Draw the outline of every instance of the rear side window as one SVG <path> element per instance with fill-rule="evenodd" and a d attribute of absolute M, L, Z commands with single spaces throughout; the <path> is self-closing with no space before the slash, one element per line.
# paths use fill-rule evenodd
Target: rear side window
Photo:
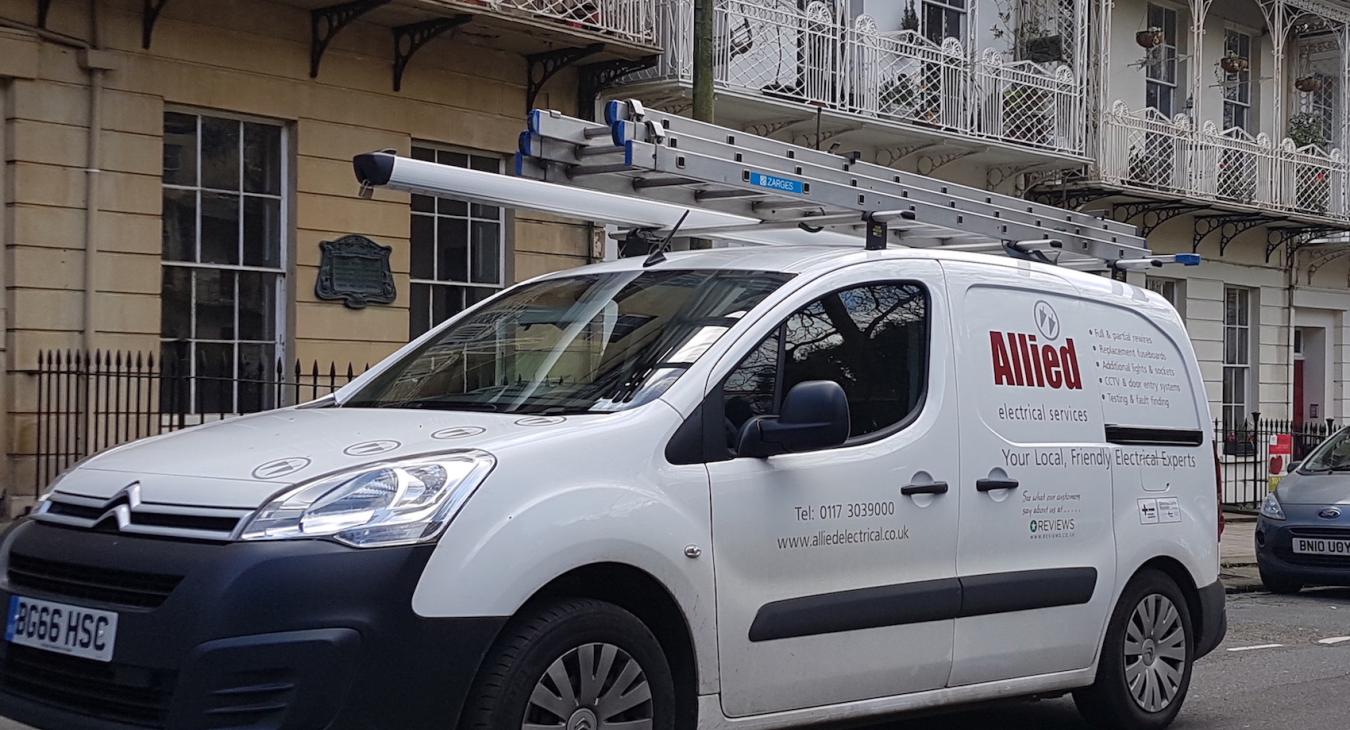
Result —
<path fill-rule="evenodd" d="M 785 393 L 798 383 L 813 380 L 831 380 L 840 384 L 849 398 L 852 440 L 869 436 L 905 421 L 919 409 L 925 392 L 929 341 L 929 309 L 926 289 L 916 283 L 877 283 L 844 290 L 827 295 L 791 315 L 738 365 L 724 382 L 723 390 L 729 442 L 750 417 L 776 414 Z"/>

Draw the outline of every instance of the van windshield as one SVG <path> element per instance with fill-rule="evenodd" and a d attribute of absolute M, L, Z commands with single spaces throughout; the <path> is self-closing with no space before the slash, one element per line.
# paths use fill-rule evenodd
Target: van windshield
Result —
<path fill-rule="evenodd" d="M 443 329 L 357 392 L 343 407 L 412 408 L 542 414 L 609 412 L 635 407 L 656 398 L 743 316 L 790 278 L 787 274 L 750 271 L 665 270 L 598 273 L 549 279 L 512 289 Z"/>

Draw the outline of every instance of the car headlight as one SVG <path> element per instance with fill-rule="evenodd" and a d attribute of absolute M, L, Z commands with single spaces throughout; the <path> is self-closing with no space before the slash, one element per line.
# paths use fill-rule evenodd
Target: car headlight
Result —
<path fill-rule="evenodd" d="M 377 547 L 412 544 L 436 539 L 495 465 L 495 458 L 483 451 L 465 450 L 401 461 L 370 465 L 314 480 L 282 493 L 255 513 L 239 537 L 243 540 L 268 540 L 313 538 L 330 538 L 355 547 Z"/>
<path fill-rule="evenodd" d="M 1287 518 L 1275 493 L 1271 492 L 1267 496 L 1263 502 L 1260 511 L 1261 515 L 1269 519 L 1282 521 Z"/>

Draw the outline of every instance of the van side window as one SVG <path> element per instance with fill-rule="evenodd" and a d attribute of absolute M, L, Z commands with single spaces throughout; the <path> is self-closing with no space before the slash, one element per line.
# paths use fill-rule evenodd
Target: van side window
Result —
<path fill-rule="evenodd" d="M 928 304 L 926 290 L 916 283 L 877 283 L 831 293 L 793 314 L 738 365 L 724 383 L 723 390 L 729 442 L 750 417 L 776 414 L 785 393 L 798 383 L 810 380 L 833 380 L 841 385 L 848 397 L 851 415 L 851 439 L 868 436 L 903 421 L 919 408 L 925 390 L 928 356 Z"/>

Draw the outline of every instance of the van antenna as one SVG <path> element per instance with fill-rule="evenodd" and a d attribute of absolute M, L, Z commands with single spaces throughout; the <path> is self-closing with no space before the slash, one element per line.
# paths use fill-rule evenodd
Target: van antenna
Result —
<path fill-rule="evenodd" d="M 652 266 L 666 261 L 665 253 L 672 241 L 690 214 L 691 210 L 687 209 L 672 228 L 667 236 L 659 244 L 655 245 L 643 264 L 644 268 Z"/>

